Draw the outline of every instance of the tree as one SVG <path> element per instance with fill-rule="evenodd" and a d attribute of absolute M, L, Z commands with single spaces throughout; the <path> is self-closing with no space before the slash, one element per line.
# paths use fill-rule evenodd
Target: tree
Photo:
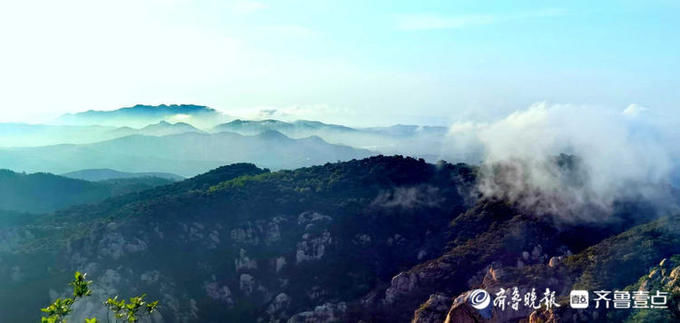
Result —
<path fill-rule="evenodd" d="M 111 312 L 113 313 L 116 320 L 123 319 L 129 322 L 138 322 L 138 315 L 141 310 L 149 315 L 156 311 L 158 306 L 158 300 L 147 304 L 144 300 L 146 294 L 141 296 L 130 298 L 126 305 L 125 299 L 119 301 L 117 296 L 113 298 L 110 298 L 104 303 Z"/>
<path fill-rule="evenodd" d="M 73 287 L 73 298 L 57 298 L 54 303 L 40 310 L 46 315 L 41 318 L 41 323 L 67 323 L 66 317 L 71 313 L 73 304 L 80 299 L 91 295 L 92 293 L 89 287 L 93 282 L 86 280 L 86 275 L 79 272 L 74 273 L 74 280 L 68 284 Z M 129 301 L 123 300 L 118 300 L 118 296 L 112 298 L 108 298 L 104 304 L 109 311 L 113 313 L 116 323 L 120 319 L 125 322 L 132 323 L 138 322 L 140 316 L 145 314 L 149 316 L 156 311 L 159 305 L 158 301 L 148 303 L 143 299 L 147 296 L 145 294 L 140 296 L 130 298 Z M 98 323 L 96 318 L 85 319 L 85 323 Z"/>

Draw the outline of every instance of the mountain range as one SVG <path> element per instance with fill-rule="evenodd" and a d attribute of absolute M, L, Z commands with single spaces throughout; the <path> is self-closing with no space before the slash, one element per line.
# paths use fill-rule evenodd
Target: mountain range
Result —
<path fill-rule="evenodd" d="M 272 130 L 280 132 L 292 138 L 299 138 L 311 136 L 317 136 L 329 142 L 372 150 L 385 154 L 405 154 L 423 157 L 431 161 L 436 161 L 442 157 L 442 149 L 449 129 L 445 127 L 439 127 L 404 125 L 397 125 L 389 127 L 355 128 L 333 124 L 328 124 L 316 121 L 302 120 L 291 122 L 286 122 L 278 120 L 242 120 L 238 119 L 233 121 L 216 126 L 210 131 L 215 132 L 227 131 L 247 135 L 252 135 Z"/>
<path fill-rule="evenodd" d="M 105 312 L 96 309 L 106 295 L 133 295 L 145 292 L 163 305 L 153 319 L 168 322 L 445 322 L 546 322 L 583 320 L 593 322 L 622 321 L 641 322 L 678 320 L 677 298 L 671 298 L 669 309 L 615 311 L 602 308 L 588 312 L 570 310 L 568 296 L 570 289 L 606 290 L 639 288 L 642 284 L 671 292 L 680 288 L 680 214 L 664 215 L 642 197 L 618 201 L 601 222 L 565 222 L 556 215 L 526 208 L 512 201 L 479 194 L 480 168 L 464 164 L 430 164 L 410 157 L 377 157 L 274 172 L 245 163 L 224 166 L 188 180 L 116 197 L 85 207 L 71 207 L 49 215 L 26 216 L 20 223 L 14 213 L 0 223 L 0 276 L 7 285 L 0 292 L 0 303 L 5 305 L 0 321 L 37 320 L 40 306 L 69 293 L 63 286 L 75 270 L 87 273 L 98 293 L 77 303 L 69 320 L 80 321 L 86 316 L 105 320 Z M 471 290 L 482 288 L 491 291 L 516 285 L 523 293 L 533 288 L 554 290 L 560 308 L 481 312 L 473 309 L 467 301 Z"/>
<path fill-rule="evenodd" d="M 137 105 L 132 107 L 109 111 L 90 111 L 62 116 L 55 124 L 43 125 L 8 123 L 0 124 L 0 167 L 21 171 L 62 173 L 91 168 L 109 168 L 129 172 L 170 172 L 189 177 L 224 164 L 235 162 L 253 162 L 260 166 L 274 169 L 299 167 L 366 156 L 373 153 L 392 154 L 406 154 L 423 158 L 431 162 L 441 159 L 455 159 L 446 153 L 452 150 L 445 149 L 448 129 L 444 127 L 427 127 L 404 125 L 388 127 L 358 128 L 306 120 L 287 122 L 279 120 L 236 120 L 221 122 L 232 118 L 209 107 L 194 105 L 163 105 L 157 106 Z M 265 154 L 262 149 L 280 152 L 277 154 Z"/>
<path fill-rule="evenodd" d="M 119 138 L 132 135 L 162 136 L 180 134 L 190 132 L 202 133 L 203 131 L 187 123 L 180 122 L 174 123 L 163 121 L 157 123 L 150 124 L 140 128 L 133 128 L 128 126 L 118 127 L 92 125 L 82 126 L 44 125 L 19 124 L 15 123 L 0 123 L 0 147 L 29 147 L 44 146 L 62 144 L 87 144 Z"/>
<path fill-rule="evenodd" d="M 123 172 L 111 169 L 86 169 L 63 174 L 60 176 L 94 182 L 121 179 L 144 178 L 153 177 L 165 179 L 172 181 L 179 181 L 184 179 L 184 177 L 169 173 L 152 172 L 140 173 L 135 173 Z"/>
<path fill-rule="evenodd" d="M 41 171 L 55 173 L 65 173 L 85 169 L 109 168 L 130 172 L 161 172 L 172 173 L 184 176 L 193 176 L 224 164 L 239 162 L 252 162 L 262 167 L 277 169 L 290 169 L 341 160 L 366 157 L 373 154 L 371 151 L 330 144 L 317 137 L 291 139 L 276 131 L 267 131 L 251 137 L 227 132 L 212 134 L 193 132 L 164 136 L 133 135 L 91 144 L 77 145 L 58 145 L 39 147 L 13 148 L 0 149 L 0 167 L 21 171 L 32 172 Z"/>

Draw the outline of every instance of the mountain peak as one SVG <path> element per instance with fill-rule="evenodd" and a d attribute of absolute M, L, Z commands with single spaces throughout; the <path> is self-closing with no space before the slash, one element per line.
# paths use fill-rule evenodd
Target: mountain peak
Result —
<path fill-rule="evenodd" d="M 148 125 L 142 129 L 164 128 L 186 128 L 198 130 L 197 128 L 190 124 L 185 122 L 176 122 L 174 123 L 163 120 L 160 122 Z"/>
<path fill-rule="evenodd" d="M 201 105 L 185 104 L 172 104 L 168 105 L 164 104 L 154 106 L 150 105 L 138 104 L 132 107 L 122 108 L 118 110 L 123 110 L 138 111 L 142 113 L 146 112 L 165 113 L 178 113 L 185 114 L 208 113 L 213 113 L 217 111 L 206 106 Z"/>
<path fill-rule="evenodd" d="M 120 126 L 143 127 L 150 124 L 162 124 L 173 123 L 181 121 L 189 121 L 193 124 L 207 125 L 211 127 L 227 117 L 214 109 L 206 106 L 189 104 L 174 104 L 148 105 L 138 104 L 133 106 L 107 111 L 95 110 L 91 110 L 84 112 L 70 114 L 66 114 L 59 118 L 59 122 L 71 125 L 97 125 Z"/>
<path fill-rule="evenodd" d="M 271 139 L 291 139 L 279 131 L 273 130 L 266 130 L 256 136 L 260 138 Z"/>
<path fill-rule="evenodd" d="M 186 114 L 209 113 L 213 113 L 218 112 L 214 109 L 203 105 L 185 104 L 169 104 L 151 105 L 137 104 L 130 107 L 124 107 L 113 110 L 97 110 L 91 109 L 84 112 L 66 114 L 62 117 L 73 116 L 100 115 L 103 114 L 119 114 L 123 113 L 130 114 L 146 114 L 150 113 L 161 114 Z"/>

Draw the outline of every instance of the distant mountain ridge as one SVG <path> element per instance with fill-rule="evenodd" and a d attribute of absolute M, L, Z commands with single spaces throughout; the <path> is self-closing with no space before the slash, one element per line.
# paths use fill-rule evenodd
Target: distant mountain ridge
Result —
<path fill-rule="evenodd" d="M 121 126 L 142 127 L 163 121 L 173 122 L 184 121 L 190 121 L 192 124 L 200 126 L 213 126 L 230 118 L 216 110 L 207 106 L 188 104 L 176 104 L 168 105 L 164 104 L 155 106 L 138 104 L 134 106 L 122 108 L 116 110 L 108 111 L 91 110 L 79 113 L 65 114 L 58 119 L 58 122 L 67 125 L 94 125 Z"/>
<path fill-rule="evenodd" d="M 356 149 L 373 151 L 384 154 L 401 154 L 425 159 L 430 162 L 441 160 L 476 160 L 472 158 L 456 156 L 453 149 L 445 149 L 450 138 L 446 127 L 407 125 L 402 124 L 386 127 L 356 128 L 342 125 L 310 120 L 300 120 L 289 122 L 275 119 L 255 120 L 234 119 L 214 109 L 200 105 L 160 105 L 156 106 L 139 104 L 134 106 L 111 111 L 97 111 L 93 110 L 65 115 L 60 118 L 57 125 L 0 124 L 0 147 L 34 147 L 67 144 L 90 144 L 123 138 L 131 135 L 168 136 L 188 133 L 207 134 L 233 133 L 245 136 L 258 136 L 269 131 L 275 131 L 295 140 L 309 138 L 320 139 L 330 144 L 352 147 Z M 106 166 L 97 162 L 77 168 L 68 168 L 64 167 L 49 169 L 50 171 L 65 172 L 93 168 L 116 168 L 116 165 Z M 239 159 L 211 160 L 208 164 L 194 169 L 203 171 L 227 162 L 257 162 L 261 161 Z M 165 158 L 161 155 L 147 156 L 146 162 L 161 161 Z M 123 169 L 127 171 L 158 171 L 152 168 L 140 169 L 136 167 Z M 296 164 L 280 163 L 286 167 L 298 167 L 310 164 Z M 309 157 L 324 162 L 332 160 L 321 156 Z M 262 165 L 273 168 L 280 168 L 275 164 Z M 221 148 L 230 149 L 222 143 Z M 235 138 L 228 136 L 222 136 L 226 139 Z M 137 156 L 139 152 L 129 152 Z M 196 174 L 192 171 L 184 175 Z M 0 168 L 3 159 L 0 155 Z M 197 141 L 195 145 L 204 145 Z M 41 169 L 29 168 L 36 171 Z"/>
<path fill-rule="evenodd" d="M 0 149 L 0 167 L 31 172 L 38 171 L 48 171 L 54 173 L 65 173 L 85 169 L 98 169 L 107 168 L 130 172 L 161 172 L 177 174 L 190 177 L 225 164 L 241 162 L 251 162 L 259 166 L 274 169 L 288 169 L 367 157 L 375 154 L 373 151 L 353 148 L 348 146 L 331 144 L 318 137 L 292 139 L 277 131 L 268 131 L 254 136 L 245 136 L 230 132 L 224 132 L 213 134 L 191 132 L 159 137 L 155 136 L 133 135 L 91 144 L 79 145 L 57 145 L 40 147 Z"/>
<path fill-rule="evenodd" d="M 161 121 L 158 123 L 149 125 L 143 128 L 138 131 L 139 134 L 147 135 L 160 136 L 179 134 L 189 132 L 204 132 L 190 124 L 183 122 L 170 123 L 166 121 Z"/>
<path fill-rule="evenodd" d="M 172 181 L 179 181 L 184 179 L 184 177 L 170 173 L 154 172 L 143 172 L 137 173 L 123 172 L 111 169 L 86 169 L 84 170 L 76 171 L 62 174 L 59 176 L 95 182 L 118 179 L 141 178 L 155 177 L 165 179 Z"/>
<path fill-rule="evenodd" d="M 186 104 L 173 104 L 169 105 L 163 104 L 155 106 L 149 105 L 138 104 L 131 107 L 125 107 L 115 110 L 110 111 L 98 110 L 88 110 L 88 111 L 64 115 L 64 117 L 72 116 L 75 117 L 87 117 L 134 116 L 150 116 L 148 115 L 164 116 L 180 114 L 194 114 L 207 113 L 212 114 L 217 112 L 215 109 L 200 105 Z"/>
<path fill-rule="evenodd" d="M 218 125 L 212 129 L 213 132 L 228 131 L 234 132 L 247 135 L 254 135 L 266 131 L 273 130 L 281 132 L 289 136 L 309 136 L 317 131 L 323 130 L 327 131 L 344 132 L 356 132 L 357 130 L 353 128 L 334 124 L 328 124 L 317 121 L 299 120 L 292 122 L 287 122 L 273 119 L 259 120 L 247 120 L 237 119 L 230 122 Z"/>
<path fill-rule="evenodd" d="M 203 132 L 203 131 L 185 122 L 180 122 L 172 123 L 165 121 L 158 121 L 160 122 L 147 125 L 141 128 L 104 126 L 100 126 L 54 125 L 40 125 L 13 123 L 0 123 L 0 147 L 32 147 L 53 145 L 60 144 L 86 144 L 109 140 L 132 135 L 138 135 L 161 136 L 179 134 L 187 132 Z"/>
<path fill-rule="evenodd" d="M 442 155 L 442 148 L 445 144 L 448 132 L 448 127 L 405 125 L 397 125 L 386 127 L 356 128 L 340 125 L 307 120 L 300 120 L 289 122 L 271 119 L 261 120 L 247 120 L 237 119 L 226 123 L 221 124 L 211 129 L 211 132 L 219 132 L 226 131 L 246 135 L 256 135 L 268 131 L 278 131 L 292 138 L 300 138 L 316 136 L 330 143 L 344 145 L 377 151 L 384 154 L 401 154 L 424 158 L 432 162 L 448 157 Z"/>

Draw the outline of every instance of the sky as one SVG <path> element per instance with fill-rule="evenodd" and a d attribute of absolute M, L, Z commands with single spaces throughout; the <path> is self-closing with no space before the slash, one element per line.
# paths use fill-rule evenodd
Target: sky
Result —
<path fill-rule="evenodd" d="M 446 125 L 464 120 L 482 121 L 497 118 L 539 102 L 599 106 L 623 110 L 632 104 L 669 113 L 678 108 L 680 81 L 680 22 L 677 18 L 680 6 L 677 1 L 354 1 L 306 1 L 128 0 L 107 1 L 85 0 L 32 0 L 16 1 L 0 0 L 0 122 L 46 122 L 64 113 L 93 109 L 108 110 L 136 104 L 187 103 L 208 105 L 231 115 L 264 116 L 260 111 L 269 111 L 269 116 L 283 115 L 362 126 L 400 123 Z"/>

